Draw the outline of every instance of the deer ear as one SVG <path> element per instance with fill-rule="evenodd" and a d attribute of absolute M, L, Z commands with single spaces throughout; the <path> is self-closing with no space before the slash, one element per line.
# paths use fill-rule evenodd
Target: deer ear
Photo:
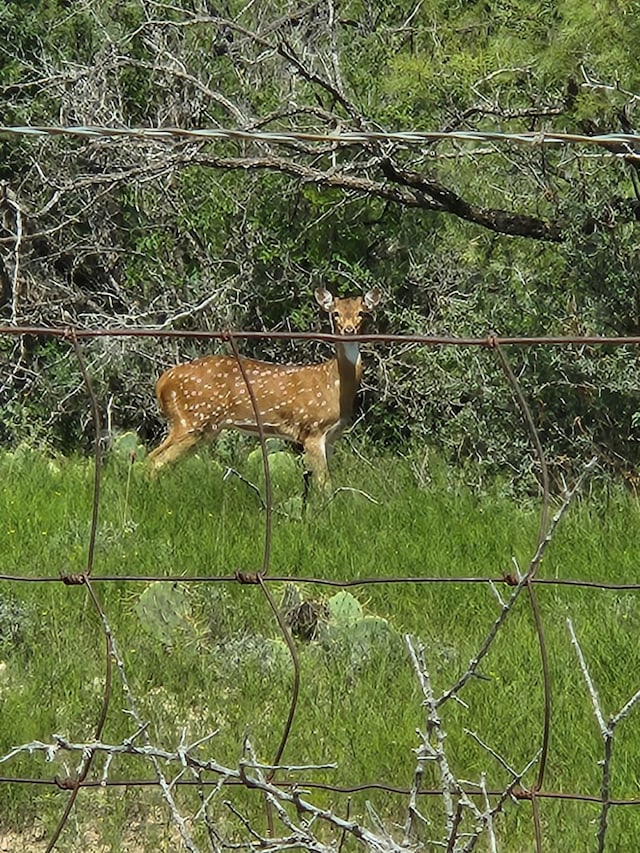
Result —
<path fill-rule="evenodd" d="M 317 288 L 315 291 L 315 296 L 316 300 L 322 309 L 328 312 L 330 312 L 333 306 L 334 298 L 330 292 L 324 288 Z"/>
<path fill-rule="evenodd" d="M 363 298 L 364 303 L 367 308 L 372 311 L 378 306 L 381 300 L 381 294 L 379 288 L 374 288 L 366 293 Z"/>

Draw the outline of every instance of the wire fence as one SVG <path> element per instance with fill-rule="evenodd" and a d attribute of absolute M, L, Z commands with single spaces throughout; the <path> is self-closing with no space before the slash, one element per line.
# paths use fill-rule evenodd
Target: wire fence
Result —
<path fill-rule="evenodd" d="M 45 850 L 55 850 L 81 790 L 114 787 L 158 788 L 184 849 L 197 853 L 202 849 L 192 830 L 199 822 L 206 826 L 209 850 L 237 848 L 276 851 L 288 849 L 341 850 L 348 839 L 371 851 L 406 851 L 415 849 L 419 829 L 428 832 L 428 822 L 419 804 L 424 797 L 440 797 L 445 827 L 443 838 L 430 841 L 449 851 L 471 851 L 481 838 L 490 850 L 501 849 L 495 821 L 511 802 L 529 803 L 536 852 L 544 850 L 546 840 L 539 802 L 549 800 L 589 803 L 599 806 L 596 850 L 606 850 L 611 808 L 640 806 L 640 798 L 619 799 L 612 796 L 613 740 L 618 724 L 628 716 L 640 698 L 640 689 L 614 714 L 607 718 L 571 620 L 566 625 L 602 741 L 599 791 L 554 791 L 547 788 L 552 692 L 545 625 L 536 590 L 549 585 L 605 590 L 640 591 L 640 584 L 538 577 L 539 567 L 560 522 L 597 462 L 592 458 L 572 488 L 566 491 L 553 514 L 547 461 L 532 413 L 505 351 L 514 346 L 638 345 L 640 337 L 488 337 L 471 339 L 410 335 L 356 335 L 352 340 L 372 343 L 483 347 L 494 352 L 536 453 L 540 474 L 541 496 L 536 544 L 526 569 L 500 575 L 465 577 L 395 576 L 342 579 L 278 575 L 271 573 L 272 553 L 273 499 L 264 428 L 256 396 L 239 351 L 238 340 L 254 338 L 339 341 L 336 335 L 310 333 L 218 332 L 120 328 L 92 329 L 4 326 L 0 335 L 37 335 L 64 338 L 75 354 L 90 406 L 95 437 L 92 513 L 84 568 L 60 576 L 0 573 L 0 581 L 15 584 L 62 583 L 70 587 L 83 586 L 102 626 L 105 643 L 103 695 L 90 741 L 76 742 L 55 734 L 50 740 L 22 743 L 0 757 L 0 765 L 9 767 L 13 759 L 24 754 L 42 754 L 44 761 L 64 752 L 78 757 L 77 773 L 64 778 L 0 775 L 2 785 L 54 786 L 70 794 Z M 101 507 L 102 435 L 101 408 L 83 352 L 82 340 L 103 336 L 186 337 L 227 341 L 241 373 L 252 403 L 263 456 L 265 482 L 263 555 L 260 568 L 248 567 L 218 575 L 185 576 L 181 574 L 140 575 L 95 573 L 96 540 Z M 400 584 L 488 585 L 495 595 L 499 612 L 465 670 L 441 693 L 434 689 L 424 647 L 408 634 L 404 641 L 422 697 L 424 720 L 412 784 L 404 787 L 376 780 L 344 786 L 312 780 L 316 765 L 291 766 L 281 762 L 298 708 L 301 674 L 298 650 L 289 624 L 273 595 L 272 585 L 284 582 L 342 588 Z M 97 589 L 106 583 L 176 583 L 235 584 L 259 588 L 287 647 L 293 672 L 287 715 L 282 721 L 279 744 L 269 764 L 258 762 L 250 739 L 245 740 L 243 760 L 231 767 L 201 755 L 212 734 L 168 750 L 153 743 L 129 682 L 128 667 Z M 540 742 L 526 766 L 517 769 L 476 735 L 472 736 L 508 772 L 509 784 L 499 788 L 488 786 L 484 774 L 478 783 L 459 780 L 452 768 L 441 710 L 446 703 L 460 701 L 460 692 L 478 673 L 518 600 L 524 595 L 531 613 L 539 647 L 543 698 Z M 312 795 L 320 791 L 341 795 L 377 791 L 405 798 L 405 824 L 392 828 L 373 821 L 373 828 L 318 803 Z M 221 791 L 237 788 L 256 792 L 264 801 L 266 830 L 260 830 L 228 803 L 247 831 L 240 845 L 226 842 L 215 825 L 208 808 Z M 104 741 L 106 718 L 113 701 L 115 678 L 119 680 L 136 731 L 119 744 Z M 144 759 L 153 771 L 153 776 L 119 780 L 110 775 L 110 762 L 117 755 Z M 203 805 L 195 816 L 182 813 L 175 794 L 181 787 L 196 787 Z M 434 788 L 423 785 L 426 765 L 436 766 L 441 785 Z M 95 778 L 95 757 L 106 756 L 101 778 Z M 331 847 L 324 837 L 328 827 L 339 840 Z M 295 783 L 278 777 L 296 773 Z M 533 773 L 533 784 L 523 783 Z"/>
<path fill-rule="evenodd" d="M 266 130 L 227 128 L 207 128 L 189 129 L 174 127 L 165 128 L 85 125 L 69 126 L 44 125 L 18 126 L 0 125 L 0 134 L 6 136 L 129 139 L 140 141 L 173 142 L 177 141 L 210 142 L 222 140 L 271 142 L 289 145 L 304 142 L 319 142 L 345 146 L 386 142 L 410 146 L 422 146 L 428 143 L 444 141 L 472 142 L 515 143 L 536 147 L 567 144 L 600 148 L 626 158 L 637 159 L 636 149 L 640 141 L 640 133 L 614 133 L 590 135 L 547 131 L 511 132 L 460 130 L 446 131 L 376 131 L 304 132 L 289 130 Z"/>

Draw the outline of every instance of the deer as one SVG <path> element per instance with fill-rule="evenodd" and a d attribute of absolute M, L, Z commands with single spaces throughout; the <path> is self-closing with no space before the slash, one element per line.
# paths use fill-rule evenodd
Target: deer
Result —
<path fill-rule="evenodd" d="M 281 438 L 303 448 L 308 471 L 314 483 L 325 492 L 330 484 L 328 462 L 334 443 L 351 422 L 355 399 L 362 378 L 362 365 L 359 343 L 348 339 L 360 333 L 368 316 L 374 312 L 382 297 L 377 287 L 360 296 L 336 298 L 326 288 L 317 288 L 314 293 L 317 304 L 330 316 L 332 333 L 342 337 L 335 342 L 335 356 L 329 360 L 312 364 L 280 364 L 241 357 L 242 370 L 235 356 L 211 355 L 173 366 L 162 374 L 156 384 L 156 395 L 160 410 L 168 422 L 168 435 L 148 457 L 153 472 L 176 460 L 202 440 L 212 440 L 221 430 L 234 429 L 253 434 L 259 434 L 254 407 L 245 379 L 251 384 L 264 436 Z"/>

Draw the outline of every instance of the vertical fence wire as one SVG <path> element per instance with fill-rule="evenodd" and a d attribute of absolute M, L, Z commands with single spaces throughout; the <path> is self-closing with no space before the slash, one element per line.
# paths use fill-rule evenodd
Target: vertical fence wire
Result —
<path fill-rule="evenodd" d="M 245 363 L 241 357 L 234 336 L 231 332 L 226 332 L 235 360 L 243 379 L 254 413 L 260 443 L 265 483 L 265 526 L 262 567 L 255 577 L 274 617 L 290 655 L 293 671 L 293 679 L 288 714 L 284 724 L 280 741 L 272 762 L 272 769 L 268 770 L 267 779 L 272 784 L 275 780 L 277 767 L 280 763 L 293 725 L 298 703 L 300 684 L 300 663 L 291 633 L 268 586 L 264 582 L 270 569 L 273 516 L 273 494 L 264 423 L 256 395 Z M 270 801 L 266 799 L 266 806 L 270 835 L 274 834 L 273 814 Z M 246 583 L 246 575 L 239 574 L 239 580 Z"/>
<path fill-rule="evenodd" d="M 93 570 L 99 513 L 102 456 L 101 451 L 101 420 L 98 400 L 94 390 L 78 340 L 73 329 L 69 329 L 69 334 L 90 403 L 93 420 L 94 436 L 94 475 L 91 524 L 90 528 L 86 570 L 79 576 L 63 578 L 69 585 L 76 585 L 80 582 L 85 586 L 95 611 L 104 625 L 105 614 L 100 601 L 91 584 L 90 577 Z M 71 788 L 71 793 L 46 849 L 46 853 L 51 853 L 55 848 L 76 802 L 82 784 L 89 774 L 96 752 L 90 749 L 84 757 L 75 778 L 64 780 L 57 780 L 61 788 Z M 105 726 L 112 692 L 112 661 L 109 637 L 105 636 L 105 670 L 102 701 L 98 719 L 94 729 L 94 741 L 100 741 Z"/>
<path fill-rule="evenodd" d="M 535 590 L 531 582 L 538 571 L 539 563 L 531 565 L 526 577 L 526 588 L 538 642 L 543 680 L 543 724 L 542 741 L 536 781 L 531 791 L 531 800 L 537 853 L 542 853 L 543 846 L 542 831 L 537 793 L 542 788 L 548 757 L 551 720 L 551 688 L 549 664 L 542 618 Z M 495 348 L 499 362 L 519 408 L 539 463 L 542 495 L 536 550 L 540 548 L 547 534 L 550 502 L 550 483 L 547 460 L 534 419 L 521 386 L 502 347 L 496 343 Z"/>

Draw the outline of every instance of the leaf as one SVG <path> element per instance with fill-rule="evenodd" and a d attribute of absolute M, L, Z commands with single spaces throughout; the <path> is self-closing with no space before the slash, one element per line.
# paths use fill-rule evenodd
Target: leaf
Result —
<path fill-rule="evenodd" d="M 355 597 L 346 591 L 341 591 L 329 599 L 327 603 L 331 621 L 335 623 L 338 628 L 350 627 L 363 617 L 363 610 L 361 605 Z"/>
<path fill-rule="evenodd" d="M 180 633 L 193 631 L 191 606 L 186 593 L 180 585 L 156 582 L 149 585 L 140 596 L 135 607 L 142 629 L 166 645 L 171 645 Z"/>
<path fill-rule="evenodd" d="M 133 431 L 128 431 L 117 437 L 113 444 L 113 453 L 117 456 L 126 459 L 127 461 L 134 460 L 141 460 L 146 454 L 146 450 L 139 441 L 137 433 Z"/>

